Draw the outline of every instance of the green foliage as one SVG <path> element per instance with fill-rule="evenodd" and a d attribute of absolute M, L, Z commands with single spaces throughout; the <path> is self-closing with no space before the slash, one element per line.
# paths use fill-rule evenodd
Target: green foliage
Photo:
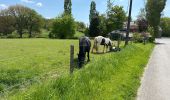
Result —
<path fill-rule="evenodd" d="M 170 18 L 166 17 L 165 17 L 161 19 L 161 24 L 160 25 L 162 29 L 162 36 L 166 37 L 170 37 Z"/>
<path fill-rule="evenodd" d="M 108 17 L 107 22 L 107 31 L 108 33 L 114 30 L 118 30 L 123 28 L 123 24 L 126 19 L 126 14 L 122 6 L 117 6 L 117 5 L 113 7 L 112 8 Z"/>
<path fill-rule="evenodd" d="M 72 11 L 72 4 L 71 0 L 64 0 L 64 13 L 67 14 L 71 15 Z"/>
<path fill-rule="evenodd" d="M 96 5 L 95 1 L 92 1 L 90 6 L 90 10 L 89 21 L 91 22 L 94 17 L 95 17 L 97 12 L 96 9 Z"/>
<path fill-rule="evenodd" d="M 143 38 L 140 33 L 135 33 L 134 32 L 133 37 L 134 42 L 138 43 L 139 41 L 140 43 L 143 42 Z"/>
<path fill-rule="evenodd" d="M 154 31 L 153 38 L 154 36 L 154 38 L 159 36 L 160 34 L 159 33 L 159 29 L 161 14 L 162 12 L 165 7 L 166 3 L 167 0 L 156 0 L 158 1 L 152 0 L 147 0 L 146 9 L 146 15 L 148 22 L 151 27 L 153 27 Z"/>
<path fill-rule="evenodd" d="M 76 31 L 83 32 L 84 33 L 86 29 L 86 27 L 85 23 L 81 22 L 76 22 Z"/>
<path fill-rule="evenodd" d="M 40 30 L 42 26 L 42 17 L 34 10 L 30 8 L 20 5 L 13 5 L 15 6 L 10 6 L 6 9 L 2 11 L 0 11 L 0 26 L 3 26 L 1 27 L 0 28 L 0 32 L 2 32 L 4 37 L 6 34 L 7 38 L 8 36 L 12 36 L 11 33 L 16 30 L 17 30 L 17 34 L 18 33 L 20 38 L 22 38 L 24 33 L 28 33 L 30 34 L 29 37 L 32 37 L 33 33 L 35 34 L 40 33 Z"/>
<path fill-rule="evenodd" d="M 43 21 L 42 23 L 43 19 L 42 16 L 38 15 L 38 14 L 35 10 L 31 10 L 27 13 L 29 14 L 27 24 L 27 29 L 29 34 L 29 38 L 31 38 L 34 32 L 35 33 L 39 33 L 42 31 L 40 30 L 42 27 Z"/>
<path fill-rule="evenodd" d="M 112 0 L 107 0 L 107 9 L 106 14 L 107 12 L 107 17 L 109 17 L 110 16 L 113 5 L 113 4 Z"/>
<path fill-rule="evenodd" d="M 89 30 L 89 36 L 94 37 L 100 35 L 100 26 L 99 28 L 100 24 L 100 20 L 98 14 L 96 14 L 96 17 L 92 18 L 90 23 Z"/>
<path fill-rule="evenodd" d="M 83 33 L 78 31 L 76 31 L 75 35 L 74 33 L 74 38 L 77 39 L 78 39 L 86 34 Z"/>
<path fill-rule="evenodd" d="M 43 28 L 48 31 L 50 31 L 52 27 L 54 20 L 55 19 L 44 19 L 43 22 Z"/>
<path fill-rule="evenodd" d="M 3 33 L 0 35 L 5 36 L 6 36 L 10 34 L 15 30 L 14 26 L 15 22 L 14 18 L 12 16 L 8 15 L 8 11 L 6 9 L 4 10 L 0 10 L 0 33 Z"/>
<path fill-rule="evenodd" d="M 148 29 L 148 31 L 152 37 L 148 40 L 153 43 L 155 40 L 154 36 L 153 38 L 154 34 L 154 28 L 149 26 Z"/>
<path fill-rule="evenodd" d="M 98 100 L 108 99 L 119 100 L 131 100 L 135 99 L 137 94 L 137 90 L 140 84 L 140 80 L 145 67 L 149 59 L 150 54 L 152 50 L 153 46 L 152 44 L 143 45 L 141 44 L 134 44 L 128 46 L 119 53 L 114 53 L 103 55 L 99 55 L 103 57 L 97 57 L 94 61 L 89 64 L 83 69 L 79 71 L 77 71 L 71 76 L 69 76 L 61 77 L 55 80 L 48 81 L 46 82 L 47 83 L 34 85 L 33 87 L 28 90 L 19 93 L 9 98 L 10 100 L 21 99 L 26 100 L 24 99 L 31 100 L 37 99 L 46 100 L 48 99 L 53 100 L 60 100 L 58 99 L 65 100 L 80 100 L 78 99 L 85 100 L 91 100 L 89 99 Z"/>
<path fill-rule="evenodd" d="M 73 38 L 73 37 L 75 33 L 75 28 L 76 28 L 74 20 L 72 16 L 70 15 L 64 14 L 64 15 L 57 18 L 55 20 L 53 24 L 52 30 L 50 34 L 49 35 L 50 38 L 58 38 L 62 39 Z"/>
<path fill-rule="evenodd" d="M 107 29 L 106 25 L 107 21 L 106 16 L 103 14 L 99 16 L 100 23 L 99 27 L 100 31 L 100 35 L 105 36 L 107 36 L 108 32 L 107 34 Z"/>

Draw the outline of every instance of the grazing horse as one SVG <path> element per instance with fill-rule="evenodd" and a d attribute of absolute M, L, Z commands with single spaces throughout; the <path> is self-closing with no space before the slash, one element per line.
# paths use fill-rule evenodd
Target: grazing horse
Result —
<path fill-rule="evenodd" d="M 98 52 L 98 46 L 100 45 L 104 45 L 103 52 L 104 54 L 105 48 L 106 46 L 106 52 L 107 52 L 109 45 L 111 49 L 112 47 L 112 41 L 108 38 L 106 38 L 102 36 L 97 36 L 99 37 L 95 37 L 94 42 L 93 49 L 92 47 L 92 52 L 93 54 L 93 50 L 96 49 L 97 54 Z"/>
<path fill-rule="evenodd" d="M 89 38 L 85 36 L 84 36 L 80 38 L 79 41 L 79 48 L 78 61 L 78 65 L 80 69 L 84 63 L 85 59 L 86 53 L 87 52 L 88 61 L 87 59 L 88 63 L 90 60 L 89 54 L 91 46 L 91 42 Z"/>

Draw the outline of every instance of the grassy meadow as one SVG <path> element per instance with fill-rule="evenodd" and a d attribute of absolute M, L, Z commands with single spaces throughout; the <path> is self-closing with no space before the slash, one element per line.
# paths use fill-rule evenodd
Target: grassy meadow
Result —
<path fill-rule="evenodd" d="M 76 40 L 59 40 L 39 39 L 0 39 L 0 90 L 1 92 L 8 88 L 12 87 L 12 86 L 16 85 L 17 86 L 12 88 L 18 88 L 17 84 L 23 84 L 28 82 L 26 81 L 31 81 L 31 83 L 35 81 L 38 81 L 38 79 L 34 79 L 35 77 L 39 78 L 40 77 L 57 76 L 66 74 L 68 73 L 69 63 L 69 50 L 70 44 L 74 44 L 75 46 L 75 52 L 79 51 L 78 50 L 78 41 Z"/>
<path fill-rule="evenodd" d="M 153 44 L 149 44 L 145 45 L 141 44 L 132 44 L 124 48 L 123 48 L 121 52 L 114 53 L 100 54 L 99 55 L 93 54 L 91 56 L 91 62 L 84 67 L 84 68 L 80 70 L 76 70 L 73 75 L 70 76 L 68 71 L 69 61 L 69 45 L 74 43 L 75 47 L 75 57 L 78 50 L 78 40 L 60 40 L 38 39 L 23 39 L 5 40 L 1 39 L 0 42 L 0 77 L 0 87 L 2 92 L 6 88 L 10 86 L 24 82 L 31 79 L 33 83 L 29 86 L 11 93 L 2 97 L 5 99 L 10 100 L 92 100 L 111 100 L 131 100 L 135 99 L 140 82 L 140 78 L 148 61 L 150 55 L 154 46 Z M 46 77 L 43 81 L 38 82 L 34 82 L 33 78 L 38 76 L 39 77 Z M 38 80 L 42 80 L 41 78 Z"/>

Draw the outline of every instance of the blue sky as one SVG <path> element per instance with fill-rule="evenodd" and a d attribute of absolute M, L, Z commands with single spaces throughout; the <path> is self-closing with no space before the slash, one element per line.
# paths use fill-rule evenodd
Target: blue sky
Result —
<path fill-rule="evenodd" d="M 34 9 L 44 17 L 47 18 L 53 18 L 57 16 L 63 12 L 63 6 L 64 0 L 0 0 L 0 9 L 3 9 L 8 7 L 8 6 L 17 4 L 21 4 Z M 89 16 L 90 2 L 93 0 L 72 0 L 72 10 L 74 18 L 78 21 L 82 21 L 86 23 L 90 22 L 89 21 Z M 144 6 L 144 0 L 133 0 L 133 8 L 132 15 L 133 19 L 135 19 L 139 12 L 140 8 L 143 8 Z M 97 5 L 97 9 L 100 13 L 104 13 L 106 10 L 106 4 L 107 0 L 95 0 L 95 1 Z M 123 6 L 125 11 L 127 11 L 128 5 L 128 1 L 130 0 L 115 0 L 114 4 Z M 170 6 L 167 6 L 170 5 L 170 0 L 167 0 L 167 5 L 165 9 L 164 12 L 164 16 L 166 16 L 170 17 Z"/>

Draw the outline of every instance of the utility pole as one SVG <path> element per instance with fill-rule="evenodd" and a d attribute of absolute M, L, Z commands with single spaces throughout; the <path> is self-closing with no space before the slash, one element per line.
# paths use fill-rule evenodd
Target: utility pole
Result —
<path fill-rule="evenodd" d="M 132 6 L 132 0 L 130 0 L 130 5 L 128 19 L 127 30 L 125 42 L 125 46 L 127 46 L 129 41 L 129 37 L 130 27 L 131 18 Z"/>

